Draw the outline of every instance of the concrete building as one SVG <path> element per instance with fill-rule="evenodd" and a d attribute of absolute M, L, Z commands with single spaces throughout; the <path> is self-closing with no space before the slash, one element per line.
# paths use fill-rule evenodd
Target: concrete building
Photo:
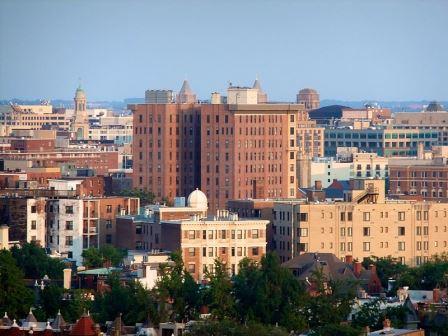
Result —
<path fill-rule="evenodd" d="M 320 100 L 318 92 L 316 90 L 308 88 L 306 88 L 299 91 L 296 101 L 300 104 L 304 104 L 306 110 L 311 110 L 316 109 L 320 107 Z"/>
<path fill-rule="evenodd" d="M 349 255 L 358 260 L 374 255 L 380 257 L 385 257 L 391 255 L 400 259 L 404 263 L 413 266 L 426 262 L 433 255 L 443 253 L 448 246 L 448 203 L 442 203 L 390 200 L 385 198 L 385 189 L 384 180 L 376 179 L 366 179 L 362 180 L 351 180 L 351 190 L 346 193 L 343 202 L 284 201 L 274 203 L 274 226 L 276 250 L 282 261 L 286 261 L 303 252 L 322 252 L 335 254 L 338 258 L 342 259 Z"/>
<path fill-rule="evenodd" d="M 397 129 L 381 127 L 374 127 L 354 129 L 346 126 L 346 128 L 329 128 L 325 129 L 325 156 L 336 156 L 338 147 L 356 147 L 361 151 L 375 153 L 381 156 L 387 157 L 406 156 L 417 156 L 418 145 L 422 143 L 425 149 L 429 149 L 434 145 L 439 145 L 439 136 L 438 132 L 430 129 L 421 130 L 417 129 Z"/>
<path fill-rule="evenodd" d="M 227 90 L 227 104 L 258 104 L 258 96 L 259 92 L 258 88 L 243 87 L 235 86 L 229 86 Z"/>
<path fill-rule="evenodd" d="M 83 261 L 81 256 L 83 249 L 91 247 L 98 247 L 105 244 L 115 244 L 116 236 L 116 217 L 122 215 L 133 215 L 138 214 L 139 208 L 139 199 L 135 198 L 121 197 L 113 197 L 95 198 L 69 198 L 47 199 L 47 233 L 48 241 L 47 245 L 51 250 L 64 256 L 80 265 Z"/>

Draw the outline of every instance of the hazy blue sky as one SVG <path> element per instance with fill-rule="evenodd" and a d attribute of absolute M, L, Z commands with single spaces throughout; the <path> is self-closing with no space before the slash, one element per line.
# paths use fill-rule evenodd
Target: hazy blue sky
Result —
<path fill-rule="evenodd" d="M 209 93 L 216 90 L 224 92 L 228 81 L 240 85 L 251 85 L 257 73 L 265 90 L 273 100 L 294 100 L 297 90 L 304 87 L 315 87 L 323 98 L 354 100 L 373 99 L 377 100 L 448 99 L 448 0 L 329 0 L 325 1 L 273 0 L 178 0 L 143 1 L 139 0 L 0 0 L 0 99 L 19 98 L 72 98 L 80 76 L 89 100 L 120 100 L 127 97 L 143 97 L 145 88 L 167 88 L 179 90 L 182 80 L 187 76 L 193 88 L 202 99 L 209 98 Z"/>

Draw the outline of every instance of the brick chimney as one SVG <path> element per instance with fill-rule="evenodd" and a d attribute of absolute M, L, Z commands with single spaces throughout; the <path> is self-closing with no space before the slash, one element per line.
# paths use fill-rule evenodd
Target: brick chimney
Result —
<path fill-rule="evenodd" d="M 354 266 L 354 273 L 357 278 L 360 276 L 362 268 L 362 263 L 358 261 L 355 261 Z"/>
<path fill-rule="evenodd" d="M 433 291 L 433 303 L 438 303 L 440 300 L 440 289 L 436 288 L 434 288 Z"/>
<path fill-rule="evenodd" d="M 318 180 L 316 180 L 315 183 L 315 190 L 322 190 L 322 181 Z"/>
<path fill-rule="evenodd" d="M 353 262 L 353 256 L 351 255 L 346 255 L 345 258 L 345 262 L 346 264 L 350 264 L 350 266 Z"/>

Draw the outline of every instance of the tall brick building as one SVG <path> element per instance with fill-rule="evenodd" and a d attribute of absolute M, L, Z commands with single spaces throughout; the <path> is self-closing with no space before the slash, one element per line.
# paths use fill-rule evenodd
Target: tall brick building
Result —
<path fill-rule="evenodd" d="M 244 198 L 295 197 L 297 188 L 295 175 L 296 163 L 298 115 L 303 109 L 303 105 L 295 104 L 248 104 L 243 97 L 253 94 L 246 88 L 231 87 L 233 91 L 242 90 L 241 94 L 235 92 L 237 104 L 141 104 L 128 106 L 133 111 L 134 125 L 134 164 L 133 187 L 152 191 L 159 199 L 166 197 L 171 200 L 176 196 L 186 196 L 197 187 L 206 192 L 209 202 L 209 209 L 212 213 L 219 208 L 225 208 L 228 199 Z"/>
<path fill-rule="evenodd" d="M 166 197 L 172 200 L 175 196 L 187 195 L 200 185 L 200 106 L 196 104 L 140 104 L 128 106 L 133 112 L 134 135 L 133 140 L 133 187 L 153 192 L 158 199 Z"/>

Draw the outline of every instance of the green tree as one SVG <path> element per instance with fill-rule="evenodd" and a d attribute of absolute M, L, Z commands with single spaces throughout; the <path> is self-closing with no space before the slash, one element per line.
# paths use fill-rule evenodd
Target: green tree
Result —
<path fill-rule="evenodd" d="M 62 301 L 63 289 L 60 287 L 54 285 L 50 285 L 45 287 L 41 294 L 41 303 L 42 309 L 45 313 L 45 319 L 54 318 L 59 310 L 61 309 L 62 305 Z"/>
<path fill-rule="evenodd" d="M 316 291 L 315 295 L 309 296 L 307 300 L 303 311 L 307 318 L 311 329 L 327 325 L 337 325 L 346 320 L 352 308 L 353 302 L 354 304 L 356 283 L 349 281 L 332 281 L 331 279 L 327 279 L 322 268 L 313 273 L 310 279 L 311 283 L 316 287 Z"/>
<path fill-rule="evenodd" d="M 96 268 L 103 267 L 104 263 L 109 263 L 113 266 L 119 266 L 122 262 L 126 254 L 126 251 L 116 248 L 111 245 L 102 245 L 99 249 L 95 248 L 90 248 L 83 250 L 82 254 L 83 260 L 83 265 L 89 268 Z"/>
<path fill-rule="evenodd" d="M 23 278 L 23 273 L 17 266 L 15 259 L 12 256 L 11 252 L 4 250 L 0 250 L 0 311 L 7 312 L 11 318 L 15 318 L 17 319 L 23 317 L 28 311 L 33 302 L 33 292 L 26 287 Z"/>
<path fill-rule="evenodd" d="M 251 322 L 243 325 L 231 320 L 209 320 L 209 321 L 194 323 L 185 334 L 191 336 L 288 336 L 289 334 L 284 328 L 265 325 L 258 323 Z"/>
<path fill-rule="evenodd" d="M 121 196 L 132 197 L 136 197 L 140 199 L 140 202 L 142 206 L 150 204 L 153 204 L 155 199 L 155 195 L 151 191 L 135 189 L 130 189 L 132 190 L 124 190 L 118 193 L 117 195 Z"/>
<path fill-rule="evenodd" d="M 232 292 L 232 283 L 230 278 L 229 271 L 223 263 L 217 258 L 214 263 L 214 267 L 213 271 L 207 269 L 204 276 L 207 280 L 207 297 L 209 301 L 210 313 L 219 320 L 235 318 L 235 301 Z"/>
<path fill-rule="evenodd" d="M 46 254 L 44 249 L 32 242 L 23 244 L 21 247 L 15 246 L 10 250 L 18 266 L 24 273 L 25 278 L 32 279 L 40 279 L 44 277 L 44 275 L 48 275 L 50 279 L 62 279 L 63 275 L 63 269 L 65 268 L 65 264 L 58 259 L 52 258 Z"/>
<path fill-rule="evenodd" d="M 159 303 L 159 312 L 161 320 L 169 318 L 174 321 L 179 321 L 193 319 L 198 317 L 199 308 L 201 304 L 202 297 L 199 290 L 199 285 L 195 282 L 190 273 L 186 271 L 184 265 L 180 251 L 175 251 L 170 256 L 170 263 L 160 265 L 160 278 L 157 283 L 156 295 Z"/>
<path fill-rule="evenodd" d="M 281 266 L 279 259 L 275 254 L 269 253 L 262 258 L 260 264 L 244 259 L 239 266 L 239 273 L 234 278 L 234 293 L 237 304 L 237 310 L 239 318 L 244 322 L 253 320 L 259 322 L 273 325 L 278 324 L 285 327 L 289 330 L 303 330 L 306 326 L 306 322 L 301 311 L 306 293 L 302 285 L 293 275 L 291 271 Z"/>
<path fill-rule="evenodd" d="M 381 281 L 383 288 L 388 288 L 388 279 L 394 279 L 398 281 L 401 277 L 408 273 L 410 267 L 401 263 L 399 259 L 391 256 L 385 257 L 380 257 L 372 256 L 363 260 L 363 265 L 366 269 L 372 264 L 376 266 L 377 274 Z"/>
<path fill-rule="evenodd" d="M 92 311 L 93 302 L 90 298 L 90 291 L 83 289 L 74 289 L 65 294 L 69 294 L 69 299 L 62 300 L 61 305 L 61 313 L 66 321 L 72 323 L 76 322 L 83 313 L 87 311 Z"/>
<path fill-rule="evenodd" d="M 114 273 L 109 276 L 108 282 L 110 290 L 101 295 L 96 296 L 93 306 L 93 312 L 96 316 L 98 321 L 103 323 L 106 321 L 115 319 L 119 314 L 122 314 L 123 322 L 127 325 L 133 325 L 136 323 L 142 323 L 150 316 L 154 315 L 156 311 L 156 305 L 154 300 L 149 291 L 144 288 L 139 281 L 131 281 L 125 284 L 120 283 L 119 275 Z"/>

